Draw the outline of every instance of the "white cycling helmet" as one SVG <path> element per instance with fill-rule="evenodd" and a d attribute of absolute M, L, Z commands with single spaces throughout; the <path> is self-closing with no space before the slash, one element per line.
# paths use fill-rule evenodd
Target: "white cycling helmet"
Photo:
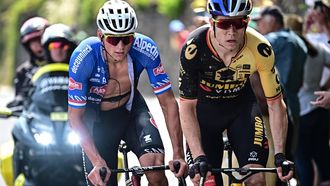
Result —
<path fill-rule="evenodd" d="M 246 16 L 250 14 L 252 10 L 252 1 L 250 0 L 209 0 L 207 7 L 208 8 L 208 12 L 213 16 L 224 16 L 229 17 L 242 16 Z"/>
<path fill-rule="evenodd" d="M 42 45 L 46 45 L 53 41 L 54 40 L 64 40 L 68 42 L 75 42 L 73 38 L 74 38 L 74 34 L 69 26 L 66 25 L 61 23 L 57 23 L 52 25 L 47 28 L 46 28 L 41 40 Z"/>
<path fill-rule="evenodd" d="M 118 35 L 133 33 L 136 31 L 138 24 L 137 18 L 134 10 L 127 2 L 120 0 L 109 0 L 99 9 L 99 13 L 98 13 L 96 22 L 98 27 L 104 35 L 105 34 Z"/>

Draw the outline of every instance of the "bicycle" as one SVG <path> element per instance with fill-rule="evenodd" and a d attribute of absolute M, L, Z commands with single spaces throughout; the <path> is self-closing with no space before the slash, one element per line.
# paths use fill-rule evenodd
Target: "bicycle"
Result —
<path fill-rule="evenodd" d="M 262 172 L 275 173 L 276 175 L 278 169 L 274 167 L 270 168 L 258 168 L 254 167 L 246 168 L 248 167 L 240 168 L 232 168 L 232 157 L 233 151 L 229 142 L 227 138 L 224 138 L 224 151 L 227 151 L 227 158 L 228 168 L 211 168 L 209 171 L 217 174 L 222 173 L 226 174 L 229 178 L 228 181 L 228 185 L 233 186 L 242 186 L 244 181 L 253 175 Z M 208 168 L 208 167 L 209 166 L 204 163 L 199 165 L 201 174 L 199 184 L 199 186 L 207 186 L 209 185 L 204 185 Z M 284 162 L 282 166 L 283 174 L 283 175 L 287 175 L 291 169 L 292 170 L 294 169 L 293 165 L 288 163 L 289 162 Z M 195 172 L 189 171 L 189 175 L 191 178 L 195 176 Z M 285 183 L 289 186 L 289 182 Z M 191 155 L 191 153 L 187 155 Z"/>
<path fill-rule="evenodd" d="M 141 167 L 136 166 L 129 168 L 128 163 L 128 155 L 127 155 L 129 151 L 125 142 L 123 141 L 122 141 L 119 146 L 118 150 L 122 153 L 124 162 L 124 168 L 120 169 L 112 169 L 110 170 L 112 174 L 115 173 L 124 173 L 125 175 L 125 185 L 128 186 L 141 186 L 141 178 L 147 170 L 148 171 L 161 171 L 168 170 L 170 169 L 168 165 L 153 166 L 149 166 Z M 106 168 L 104 167 L 100 169 L 100 175 L 103 181 L 105 179 L 107 172 Z M 181 178 L 178 178 L 179 183 L 177 184 L 180 186 L 187 186 L 186 182 L 184 177 L 179 177 Z M 180 168 L 180 163 L 178 162 L 174 162 L 174 167 L 177 172 Z"/>

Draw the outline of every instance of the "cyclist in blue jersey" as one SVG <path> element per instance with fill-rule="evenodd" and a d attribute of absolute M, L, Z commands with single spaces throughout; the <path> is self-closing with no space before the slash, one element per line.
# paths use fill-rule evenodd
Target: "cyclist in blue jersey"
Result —
<path fill-rule="evenodd" d="M 164 147 L 156 124 L 148 108 L 144 99 L 137 89 L 137 84 L 141 73 L 145 69 L 149 77 L 150 83 L 159 101 L 164 114 L 168 131 L 171 139 L 173 151 L 173 159 L 181 162 L 180 170 L 174 175 L 178 177 L 183 175 L 187 168 L 184 158 L 183 145 L 183 138 L 178 111 L 178 106 L 171 88 L 171 84 L 168 76 L 165 72 L 160 60 L 159 50 L 153 40 L 146 36 L 135 32 L 138 24 L 135 12 L 129 4 L 120 0 L 109 0 L 101 7 L 97 16 L 97 37 L 90 37 L 82 41 L 73 53 L 70 60 L 68 101 L 69 107 L 69 120 L 72 127 L 80 136 L 84 157 L 87 156 L 93 166 L 88 174 L 89 181 L 94 185 L 117 185 L 115 175 L 111 175 L 110 169 L 117 169 L 117 151 L 120 140 L 125 140 L 129 149 L 137 155 L 141 166 L 164 165 Z M 150 185 L 168 185 L 164 171 L 149 171 L 146 175 Z M 104 183 L 101 179 L 99 172 L 101 167 L 106 167 L 108 171 Z M 174 172 L 173 161 L 169 161 L 170 167 Z"/>

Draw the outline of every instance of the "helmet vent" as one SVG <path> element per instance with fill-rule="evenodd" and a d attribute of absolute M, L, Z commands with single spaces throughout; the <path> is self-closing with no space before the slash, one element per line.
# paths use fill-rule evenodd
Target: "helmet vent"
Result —
<path fill-rule="evenodd" d="M 115 20 L 112 19 L 111 21 L 114 28 L 118 28 L 118 26 L 116 24 Z M 108 29 L 112 30 L 112 29 L 109 24 L 107 24 Z M 107 22 L 108 23 L 108 22 Z M 108 25 L 109 25 L 109 26 Z"/>
<path fill-rule="evenodd" d="M 246 3 L 241 3 L 240 8 L 239 6 L 239 11 L 241 11 L 245 9 Z"/>
<path fill-rule="evenodd" d="M 108 30 L 109 29 L 111 28 L 109 23 L 107 19 L 104 19 L 104 23 Z"/>
<path fill-rule="evenodd" d="M 101 27 L 102 31 L 103 30 L 105 29 L 101 21 L 102 20 L 98 20 L 98 26 Z M 105 19 L 104 20 L 105 22 Z"/>
<path fill-rule="evenodd" d="M 214 4 L 214 9 L 218 11 L 221 11 L 219 3 L 214 3 L 213 6 Z M 227 4 L 224 5 L 227 7 Z"/>

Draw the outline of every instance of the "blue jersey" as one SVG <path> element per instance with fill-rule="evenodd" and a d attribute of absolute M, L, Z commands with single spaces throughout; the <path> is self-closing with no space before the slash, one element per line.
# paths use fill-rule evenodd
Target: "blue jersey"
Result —
<path fill-rule="evenodd" d="M 82 108 L 86 106 L 86 104 L 96 105 L 100 104 L 105 93 L 106 87 L 110 76 L 107 63 L 102 54 L 103 52 L 103 45 L 99 38 L 95 37 L 89 37 L 80 43 L 78 47 L 74 51 L 70 59 L 69 72 L 68 105 L 72 107 L 77 108 Z M 134 94 L 134 90 L 137 85 L 137 80 L 144 69 L 146 69 L 149 79 L 151 85 L 155 94 L 158 95 L 163 93 L 171 89 L 171 84 L 168 76 L 165 72 L 161 62 L 158 48 L 152 39 L 144 35 L 136 33 L 134 41 L 128 55 L 128 73 L 131 84 L 131 95 L 127 104 L 129 109 Z"/>

